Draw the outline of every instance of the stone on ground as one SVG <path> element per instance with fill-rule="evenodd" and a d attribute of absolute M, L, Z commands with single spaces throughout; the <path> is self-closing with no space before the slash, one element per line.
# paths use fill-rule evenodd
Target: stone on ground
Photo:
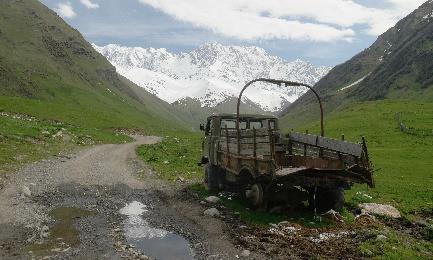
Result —
<path fill-rule="evenodd" d="M 40 236 L 42 238 L 48 238 L 49 236 L 49 227 L 45 225 L 44 226 L 43 225 L 41 229 Z"/>
<path fill-rule="evenodd" d="M 389 217 L 394 218 L 400 218 L 401 216 L 400 212 L 394 207 L 390 205 L 371 203 L 363 203 L 359 205 L 362 213 L 364 213 L 376 215 Z"/>
<path fill-rule="evenodd" d="M 248 257 L 250 255 L 250 251 L 248 250 L 243 250 L 241 254 L 241 257 Z"/>
<path fill-rule="evenodd" d="M 333 222 L 344 222 L 343 218 L 340 213 L 335 211 L 335 210 L 332 209 L 328 211 L 327 212 L 322 214 L 322 218 L 323 217 Z"/>
<path fill-rule="evenodd" d="M 208 209 L 204 211 L 204 215 L 210 216 L 213 217 L 220 216 L 220 212 L 215 208 L 211 208 L 209 209 Z"/>
<path fill-rule="evenodd" d="M 221 200 L 217 197 L 215 196 L 207 196 L 209 197 L 205 198 L 206 201 L 210 203 L 217 203 Z"/>
<path fill-rule="evenodd" d="M 361 214 L 356 216 L 355 218 L 355 222 L 362 225 L 369 226 L 376 224 L 376 220 L 375 217 L 367 213 L 361 213 Z"/>
<path fill-rule="evenodd" d="M 376 240 L 379 241 L 383 241 L 387 239 L 388 238 L 384 235 L 381 234 L 377 235 Z"/>
<path fill-rule="evenodd" d="M 31 193 L 30 189 L 26 186 L 24 185 L 22 188 L 22 192 L 25 196 L 30 197 L 31 197 Z"/>

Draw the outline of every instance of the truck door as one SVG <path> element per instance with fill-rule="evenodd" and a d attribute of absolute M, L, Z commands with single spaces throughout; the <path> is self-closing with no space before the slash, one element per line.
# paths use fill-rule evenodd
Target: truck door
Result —
<path fill-rule="evenodd" d="M 211 157 L 212 153 L 211 149 L 212 145 L 212 139 L 213 127 L 212 118 L 209 118 L 207 121 L 205 128 L 205 134 L 203 142 L 203 156 L 207 157 L 211 162 L 212 158 Z"/>

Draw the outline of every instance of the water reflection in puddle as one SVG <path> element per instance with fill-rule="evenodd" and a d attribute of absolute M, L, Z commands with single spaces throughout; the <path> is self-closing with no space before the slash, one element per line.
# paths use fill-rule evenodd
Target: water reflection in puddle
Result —
<path fill-rule="evenodd" d="M 147 221 L 141 217 L 142 214 L 148 211 L 145 205 L 137 201 L 133 201 L 120 210 L 120 213 L 128 217 L 124 223 L 124 231 L 127 242 L 134 245 L 138 249 L 142 250 L 147 256 L 158 259 L 168 259 L 166 260 L 177 259 L 181 260 L 188 259 L 193 259 L 192 253 L 188 241 L 180 235 L 161 229 L 151 227 Z"/>

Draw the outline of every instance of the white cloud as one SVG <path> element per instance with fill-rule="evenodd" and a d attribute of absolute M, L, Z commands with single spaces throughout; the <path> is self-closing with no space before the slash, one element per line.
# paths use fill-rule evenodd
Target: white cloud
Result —
<path fill-rule="evenodd" d="M 353 26 L 358 25 L 366 25 L 368 34 L 377 35 L 382 33 L 422 3 L 425 0 L 385 0 L 393 7 L 386 9 L 382 9 L 367 7 L 351 0 L 239 0 L 235 1 L 231 0 L 137 0 L 142 3 L 153 7 L 179 20 L 191 23 L 197 27 L 209 29 L 223 35 L 245 40 L 260 39 L 284 39 L 321 41 L 325 42 L 341 40 L 351 40 L 355 34 Z"/>
<path fill-rule="evenodd" d="M 58 3 L 56 8 L 53 9 L 61 16 L 65 18 L 73 19 L 76 15 L 70 2 L 65 2 L 67 3 Z"/>
<path fill-rule="evenodd" d="M 99 4 L 95 3 L 94 3 L 90 0 L 80 0 L 80 1 L 86 8 L 91 9 L 95 9 L 99 8 Z"/>

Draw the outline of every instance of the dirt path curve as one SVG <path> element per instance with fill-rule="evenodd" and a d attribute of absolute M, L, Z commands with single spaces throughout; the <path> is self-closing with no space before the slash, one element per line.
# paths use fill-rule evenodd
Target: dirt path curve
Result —
<path fill-rule="evenodd" d="M 25 258 L 106 258 L 113 259 L 128 258 L 145 259 L 143 252 L 128 247 L 123 232 L 119 232 L 126 217 L 119 214 L 119 209 L 135 200 L 142 203 L 149 209 L 145 220 L 156 228 L 162 228 L 182 235 L 189 243 L 194 258 L 216 258 L 232 259 L 243 250 L 230 243 L 226 235 L 224 223 L 216 219 L 203 217 L 201 207 L 176 198 L 176 189 L 153 176 L 152 172 L 136 157 L 135 148 L 142 144 L 152 144 L 160 141 L 158 137 L 146 136 L 135 136 L 136 142 L 117 145 L 110 144 L 91 147 L 72 155 L 61 156 L 28 165 L 13 175 L 8 184 L 0 192 L 0 258 L 20 259 Z"/>

